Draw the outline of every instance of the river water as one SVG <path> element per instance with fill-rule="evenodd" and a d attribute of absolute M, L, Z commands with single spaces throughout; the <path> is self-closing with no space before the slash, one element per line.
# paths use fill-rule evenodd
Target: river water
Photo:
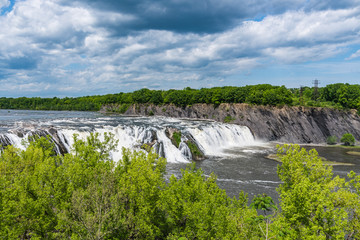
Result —
<path fill-rule="evenodd" d="M 200 161 L 196 161 L 196 165 L 204 171 L 205 175 L 209 175 L 213 172 L 218 176 L 218 185 L 225 190 L 229 196 L 238 196 L 240 191 L 247 192 L 250 198 L 257 194 L 265 193 L 277 200 L 278 196 L 276 189 L 281 182 L 276 174 L 278 162 L 266 158 L 266 156 L 276 152 L 276 143 L 256 141 L 247 127 L 210 121 L 153 117 L 135 117 L 112 115 L 104 115 L 96 112 L 38 111 L 12 110 L 0 110 L 0 140 L 3 145 L 12 144 L 20 148 L 25 148 L 21 145 L 21 141 L 31 134 L 44 135 L 53 135 L 55 141 L 69 152 L 73 141 L 72 137 L 74 133 L 84 138 L 92 132 L 98 132 L 102 134 L 106 132 L 111 132 L 119 142 L 118 151 L 113 153 L 114 160 L 121 158 L 121 148 L 124 147 L 139 150 L 144 143 L 151 143 L 158 153 L 168 159 L 167 172 L 168 177 L 173 174 L 180 176 L 181 172 L 192 161 L 186 141 L 192 139 L 205 154 L 207 159 Z M 316 146 L 306 146 L 307 149 L 316 148 L 320 155 L 331 161 L 335 161 L 355 164 L 351 166 L 334 166 L 334 174 L 345 177 L 350 170 L 360 173 L 360 160 L 358 156 L 347 155 L 347 149 Z M 176 129 L 182 133 L 182 142 L 178 148 L 173 145 L 166 134 L 166 129 Z"/>

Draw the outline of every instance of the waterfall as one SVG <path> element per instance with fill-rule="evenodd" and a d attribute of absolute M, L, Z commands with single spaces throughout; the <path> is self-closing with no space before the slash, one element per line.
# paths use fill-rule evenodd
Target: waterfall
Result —
<path fill-rule="evenodd" d="M 157 133 L 159 139 L 163 144 L 165 156 L 168 162 L 188 162 L 188 161 L 185 156 L 181 154 L 181 152 L 177 147 L 173 145 L 170 139 L 166 136 L 165 131 L 166 130 L 158 130 Z"/>
<path fill-rule="evenodd" d="M 164 123 L 165 120 L 159 121 L 153 119 L 142 125 L 141 119 L 137 119 L 137 122 L 123 123 L 118 124 L 106 125 L 107 121 L 101 122 L 87 123 L 88 125 L 81 125 L 79 120 L 73 122 L 77 124 L 76 126 L 62 125 L 56 129 L 51 125 L 47 127 L 41 124 L 30 129 L 11 129 L 6 133 L 0 133 L 0 143 L 2 146 L 13 145 L 19 148 L 24 149 L 21 142 L 31 136 L 50 136 L 56 147 L 55 151 L 59 154 L 63 154 L 70 151 L 73 144 L 74 144 L 73 135 L 77 134 L 79 139 L 85 139 L 92 132 L 98 132 L 100 136 L 100 140 L 103 140 L 104 134 L 106 132 L 112 133 L 118 142 L 118 146 L 116 151 L 111 153 L 114 160 L 117 161 L 122 157 L 122 148 L 138 149 L 146 149 L 151 147 L 159 156 L 167 158 L 167 162 L 188 162 L 192 159 L 193 155 L 188 145 L 190 141 L 199 147 L 205 156 L 219 156 L 223 155 L 224 150 L 231 148 L 252 145 L 258 145 L 248 127 L 242 126 L 210 122 L 182 121 L 171 121 L 171 119 Z M 176 129 L 181 135 L 181 141 L 178 147 L 174 145 L 164 131 L 169 127 Z M 66 123 L 70 124 L 68 119 Z"/>
<path fill-rule="evenodd" d="M 192 154 L 190 149 L 186 143 L 182 142 L 181 142 L 179 146 L 179 149 L 181 153 L 186 159 L 191 160 L 192 158 Z"/>
<path fill-rule="evenodd" d="M 25 142 L 30 138 L 45 137 L 50 136 L 50 140 L 54 143 L 54 149 L 57 154 L 63 154 L 69 152 L 70 146 L 69 147 L 68 142 L 66 139 L 63 135 L 53 128 L 49 128 L 51 129 L 40 129 L 26 130 L 22 131 L 18 129 L 17 128 L 14 132 L 17 134 L 11 133 L 0 134 L 0 145 L 3 147 L 10 145 L 12 145 L 20 149 L 24 150 L 25 148 L 24 143 L 23 145 L 24 140 Z"/>
<path fill-rule="evenodd" d="M 188 130 L 206 155 L 210 155 L 217 156 L 222 155 L 223 150 L 235 147 L 248 146 L 257 144 L 253 136 L 248 127 L 236 125 L 228 124 L 221 124 L 216 123 L 211 125 L 200 128 L 193 128 Z"/>
<path fill-rule="evenodd" d="M 181 154 L 181 151 L 172 144 L 170 139 L 166 137 L 165 133 L 165 129 L 157 130 L 153 128 L 148 128 L 140 126 L 129 126 L 119 125 L 121 126 L 111 127 L 109 126 L 95 130 L 100 133 L 100 139 L 102 138 L 105 132 L 113 133 L 116 140 L 118 140 L 118 146 L 116 152 L 111 153 L 115 161 L 122 157 L 122 148 L 138 149 L 144 144 L 148 144 L 152 145 L 156 153 L 166 158 L 168 162 L 188 162 L 188 158 Z M 74 143 L 72 138 L 73 134 L 78 134 L 80 138 L 84 139 L 91 134 L 88 132 L 81 132 L 74 130 L 60 130 L 66 137 L 69 141 L 71 146 Z"/>

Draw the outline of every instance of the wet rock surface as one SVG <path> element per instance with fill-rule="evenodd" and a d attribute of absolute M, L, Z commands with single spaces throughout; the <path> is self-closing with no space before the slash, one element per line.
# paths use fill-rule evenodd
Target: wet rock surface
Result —
<path fill-rule="evenodd" d="M 295 107 L 283 106 L 285 107 L 255 106 L 244 104 L 221 104 L 216 107 L 210 104 L 196 104 L 183 108 L 172 105 L 164 105 L 160 106 L 152 105 L 141 105 L 137 104 L 131 106 L 125 111 L 124 115 L 133 115 L 148 116 L 149 111 L 155 116 L 161 116 L 179 118 L 210 119 L 221 122 L 227 122 L 241 125 L 249 127 L 256 139 L 260 139 L 270 141 L 274 141 L 298 143 L 324 143 L 327 137 L 333 135 L 339 138 L 345 133 L 350 133 L 358 140 L 360 140 L 360 116 L 353 110 L 349 111 L 325 108 Z M 106 112 L 107 106 L 101 110 Z"/>

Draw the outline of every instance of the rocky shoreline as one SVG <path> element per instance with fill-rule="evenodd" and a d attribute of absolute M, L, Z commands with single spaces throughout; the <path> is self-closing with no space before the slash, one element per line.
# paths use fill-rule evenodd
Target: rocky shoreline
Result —
<path fill-rule="evenodd" d="M 285 106 L 281 107 L 257 106 L 246 104 L 230 104 L 224 103 L 217 106 L 210 104 L 196 104 L 182 108 L 174 105 L 154 105 L 150 104 L 116 105 L 103 105 L 101 112 L 106 113 L 117 112 L 125 115 L 146 116 L 161 116 L 179 118 L 208 119 L 246 126 L 251 130 L 256 139 L 270 141 L 275 141 L 297 143 L 324 143 L 327 137 L 333 135 L 339 138 L 345 133 L 350 133 L 358 140 L 360 140 L 360 117 L 355 110 L 347 111 L 327 108 L 293 107 Z"/>

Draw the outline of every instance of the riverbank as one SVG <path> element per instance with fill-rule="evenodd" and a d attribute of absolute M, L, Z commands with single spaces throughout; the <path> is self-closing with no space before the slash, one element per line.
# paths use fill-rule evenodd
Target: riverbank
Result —
<path fill-rule="evenodd" d="M 308 143 L 325 143 L 328 136 L 336 136 L 339 140 L 344 133 L 351 133 L 356 139 L 360 139 L 360 117 L 354 109 L 349 111 L 327 108 L 305 107 L 293 107 L 285 106 L 281 107 L 261 106 L 245 104 L 235 104 L 223 103 L 218 105 L 208 104 L 195 104 L 191 106 L 182 107 L 178 107 L 172 104 L 166 105 L 141 104 L 125 105 L 104 105 L 100 112 L 105 113 L 118 112 L 125 115 L 146 116 L 159 116 L 179 118 L 204 119 L 213 120 L 220 122 L 231 123 L 246 126 L 249 128 L 257 140 L 287 142 L 303 144 Z"/>
<path fill-rule="evenodd" d="M 328 160 L 324 157 L 319 156 L 321 159 L 323 163 L 323 164 L 333 166 L 353 166 L 356 164 L 350 163 L 338 162 L 334 161 L 330 161 Z M 280 163 L 282 162 L 281 160 L 281 156 L 277 154 L 270 154 L 265 157 L 268 159 L 273 160 Z"/>

